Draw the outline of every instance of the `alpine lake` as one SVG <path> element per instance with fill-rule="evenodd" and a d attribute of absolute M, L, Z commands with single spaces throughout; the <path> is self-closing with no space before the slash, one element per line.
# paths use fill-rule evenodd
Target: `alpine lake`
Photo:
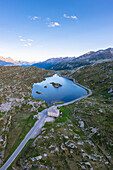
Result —
<path fill-rule="evenodd" d="M 72 101 L 79 98 L 80 97 L 87 95 L 87 91 L 83 88 L 73 83 L 74 82 L 70 80 L 59 76 L 56 74 L 51 77 L 49 77 L 45 78 L 45 80 L 39 83 L 34 83 L 31 96 L 32 95 L 34 99 L 40 99 L 44 100 L 50 105 L 57 103 L 64 103 Z"/>

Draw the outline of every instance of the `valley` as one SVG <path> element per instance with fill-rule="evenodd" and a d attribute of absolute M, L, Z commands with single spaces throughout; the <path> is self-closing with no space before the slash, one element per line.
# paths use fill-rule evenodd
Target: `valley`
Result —
<path fill-rule="evenodd" d="M 31 128 L 34 124 L 36 120 L 33 119 L 33 115 L 35 115 L 39 112 L 48 107 L 47 103 L 45 101 L 33 99 L 31 96 L 31 92 L 33 83 L 40 82 L 46 77 L 54 75 L 56 73 L 64 77 L 71 79 L 75 79 L 79 83 L 91 89 L 93 94 L 89 97 L 76 102 L 67 106 L 63 106 L 59 109 L 63 114 L 63 116 L 56 119 L 54 123 L 46 123 L 41 132 L 35 139 L 31 139 L 21 153 L 16 159 L 13 163 L 9 169 L 35 169 L 39 168 L 46 169 L 50 169 L 54 168 L 59 169 L 65 168 L 66 169 L 82 169 L 86 168 L 89 169 L 94 168 L 101 169 L 111 169 L 113 162 L 112 163 L 113 157 L 112 153 L 113 147 L 112 141 L 113 139 L 112 117 L 113 113 L 113 93 L 112 89 L 113 71 L 113 62 L 105 62 L 101 63 L 96 63 L 89 66 L 86 66 L 71 70 L 59 71 L 50 71 L 33 67 L 17 67 L 15 66 L 1 67 L 1 82 L 0 86 L 1 92 L 1 96 L 0 100 L 1 104 L 0 110 L 1 110 L 0 116 L 1 134 L 0 152 L 1 154 L 1 164 L 11 155 L 27 133 Z"/>

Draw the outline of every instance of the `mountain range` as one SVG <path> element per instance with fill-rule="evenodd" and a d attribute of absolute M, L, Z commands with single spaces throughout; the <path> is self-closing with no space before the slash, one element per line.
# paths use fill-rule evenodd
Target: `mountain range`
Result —
<path fill-rule="evenodd" d="M 4 66 L 11 65 L 16 65 L 25 66 L 29 66 L 37 62 L 34 61 L 34 62 L 23 61 L 19 60 L 13 60 L 12 58 L 8 57 L 9 58 L 5 58 L 1 56 L 0 57 L 0 65 Z"/>
<path fill-rule="evenodd" d="M 42 68 L 50 70 L 70 70 L 79 67 L 92 64 L 93 63 L 98 62 L 102 62 L 108 60 L 113 60 L 113 48 L 108 48 L 108 49 L 96 51 L 97 52 L 91 51 L 85 54 L 78 57 L 69 57 L 51 58 L 45 61 L 36 63 L 36 62 L 19 61 L 16 61 L 9 57 L 8 58 L 0 57 L 0 65 L 4 66 L 9 65 L 18 65 L 26 67 L 27 66 L 31 66 L 31 67 L 35 66 L 39 68 Z"/>
<path fill-rule="evenodd" d="M 39 62 L 32 65 L 33 66 L 39 67 L 40 68 L 44 68 L 50 70 L 48 69 L 53 70 L 67 70 L 65 69 L 69 70 L 79 67 L 86 65 L 89 65 L 96 62 L 101 62 L 105 60 L 105 61 L 108 60 L 113 60 L 113 48 L 109 48 L 105 50 L 101 50 L 94 52 L 95 51 L 91 51 L 85 54 L 78 57 L 67 57 L 61 58 L 63 57 L 57 58 L 52 58 L 47 60 L 43 62 Z"/>

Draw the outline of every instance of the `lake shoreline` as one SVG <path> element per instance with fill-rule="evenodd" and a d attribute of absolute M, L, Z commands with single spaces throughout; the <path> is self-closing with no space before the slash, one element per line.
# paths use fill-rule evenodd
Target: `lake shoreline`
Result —
<path fill-rule="evenodd" d="M 41 99 L 46 101 L 48 105 L 53 105 L 55 103 L 63 103 L 70 102 L 74 100 L 79 98 L 79 97 L 87 95 L 87 91 L 83 87 L 78 85 L 74 82 L 73 83 L 73 79 L 71 79 L 65 78 L 56 74 L 51 77 L 44 78 L 46 79 L 40 83 L 38 83 L 33 85 L 32 94 L 30 95 L 32 95 L 34 99 Z M 36 91 L 40 91 L 39 92 L 44 95 L 37 94 L 36 95 Z"/>

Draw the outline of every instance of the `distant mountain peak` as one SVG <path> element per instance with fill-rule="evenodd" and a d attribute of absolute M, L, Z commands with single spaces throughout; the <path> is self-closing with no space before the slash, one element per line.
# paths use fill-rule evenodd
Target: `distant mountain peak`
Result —
<path fill-rule="evenodd" d="M 13 65 L 21 65 L 19 66 L 23 65 L 28 66 L 26 65 L 31 65 L 35 63 L 37 62 L 35 62 L 21 61 L 22 60 L 17 61 L 19 60 L 14 60 L 10 57 L 5 58 L 5 57 L 0 56 L 0 62 L 1 60 L 0 65 L 4 65 L 2 66 L 6 65 L 10 65 L 8 64 Z"/>
<path fill-rule="evenodd" d="M 90 51 L 86 53 L 86 55 L 90 55 L 90 54 L 94 53 L 94 51 Z"/>

